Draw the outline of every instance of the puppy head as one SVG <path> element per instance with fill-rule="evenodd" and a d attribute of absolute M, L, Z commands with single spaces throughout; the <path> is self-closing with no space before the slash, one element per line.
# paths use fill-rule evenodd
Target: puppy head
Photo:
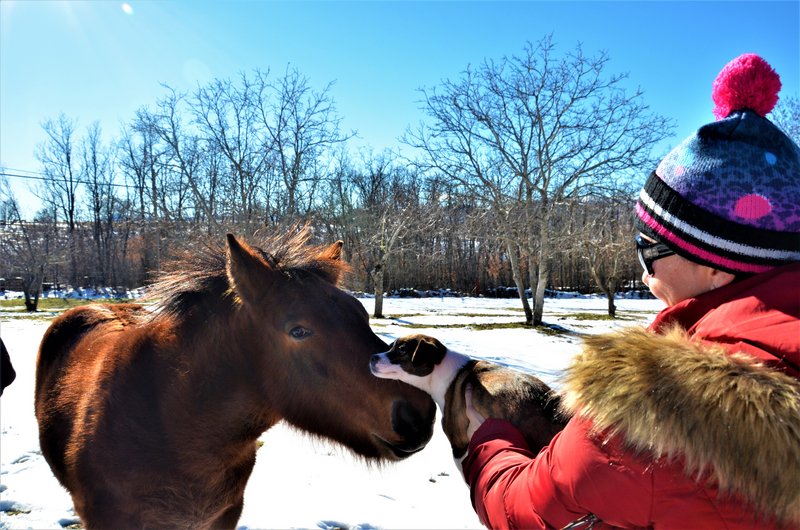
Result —
<path fill-rule="evenodd" d="M 394 378 L 399 379 L 407 375 L 419 377 L 426 377 L 432 373 L 436 365 L 440 363 L 445 356 L 447 348 L 435 338 L 420 334 L 415 334 L 400 338 L 393 343 L 389 351 L 374 355 L 371 360 L 370 365 L 372 373 L 379 377 Z"/>

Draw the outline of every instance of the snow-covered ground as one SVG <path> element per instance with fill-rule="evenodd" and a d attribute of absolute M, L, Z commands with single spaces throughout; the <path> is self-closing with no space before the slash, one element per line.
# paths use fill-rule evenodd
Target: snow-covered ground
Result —
<path fill-rule="evenodd" d="M 437 422 L 434 438 L 425 450 L 400 463 L 377 467 L 367 466 L 340 447 L 308 437 L 285 425 L 275 426 L 261 437 L 263 444 L 246 491 L 244 512 L 238 524 L 241 529 L 280 528 L 405 528 L 481 528 L 469 502 L 469 492 L 451 458 L 449 446 Z M 384 300 L 385 319 L 372 319 L 373 329 L 387 341 L 411 333 L 426 333 L 436 337 L 452 349 L 533 372 L 549 383 L 557 385 L 557 377 L 580 347 L 579 333 L 597 333 L 625 326 L 647 324 L 663 306 L 658 300 L 617 300 L 619 321 L 586 319 L 586 313 L 604 315 L 607 302 L 602 298 L 546 299 L 544 321 L 567 329 L 568 333 L 552 334 L 526 329 L 474 329 L 470 325 L 522 321 L 518 299 L 436 298 L 407 299 L 391 298 Z M 50 320 L 0 312 L 0 335 L 10 352 L 18 377 L 0 399 L 0 529 L 57 529 L 79 522 L 73 511 L 70 497 L 54 478 L 39 449 L 37 427 L 33 411 L 34 364 L 38 344 Z M 361 300 L 371 313 L 374 301 L 366 298 Z"/>

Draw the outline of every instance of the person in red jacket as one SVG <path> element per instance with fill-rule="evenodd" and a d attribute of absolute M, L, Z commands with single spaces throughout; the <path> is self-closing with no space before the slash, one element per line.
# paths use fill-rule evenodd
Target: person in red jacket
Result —
<path fill-rule="evenodd" d="M 800 148 L 765 117 L 775 105 L 781 81 L 771 67 L 757 55 L 746 54 L 727 64 L 715 81 L 713 93 L 718 121 L 705 125 L 670 152 L 648 178 L 636 204 L 636 248 L 644 269 L 643 281 L 667 306 L 647 330 L 635 328 L 587 338 L 583 349 L 566 372 L 561 390 L 563 407 L 572 416 L 566 427 L 545 448 L 528 448 L 521 434 L 507 421 L 484 418 L 468 401 L 471 441 L 463 469 L 479 519 L 490 528 L 670 528 L 679 529 L 800 528 L 800 208 Z"/>

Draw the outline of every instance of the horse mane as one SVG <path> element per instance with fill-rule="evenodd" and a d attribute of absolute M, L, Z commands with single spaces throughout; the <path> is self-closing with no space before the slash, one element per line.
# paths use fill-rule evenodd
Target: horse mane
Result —
<path fill-rule="evenodd" d="M 195 252 L 185 251 L 167 263 L 148 290 L 147 298 L 156 301 L 156 314 L 166 314 L 176 317 L 210 304 L 216 305 L 221 302 L 233 305 L 236 301 L 227 274 L 226 247 L 220 243 L 209 244 Z M 273 269 L 290 279 L 301 281 L 306 278 L 316 277 L 335 285 L 344 274 L 349 271 L 349 266 L 342 260 L 325 255 L 326 246 L 309 245 L 313 232 L 307 227 L 279 235 L 256 235 L 258 246 L 252 246 Z"/>

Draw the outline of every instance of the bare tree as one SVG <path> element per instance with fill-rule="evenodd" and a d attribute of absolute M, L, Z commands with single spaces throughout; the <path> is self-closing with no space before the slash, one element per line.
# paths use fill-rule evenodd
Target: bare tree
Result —
<path fill-rule="evenodd" d="M 387 274 L 400 254 L 407 248 L 412 239 L 409 235 L 420 229 L 420 216 L 418 210 L 419 192 L 413 175 L 397 165 L 397 157 L 387 150 L 377 154 L 370 151 L 362 151 L 359 168 L 351 167 L 349 160 L 340 160 L 337 173 L 342 182 L 337 183 L 333 197 L 337 197 L 341 203 L 339 207 L 347 225 L 343 230 L 346 247 L 353 258 L 369 278 L 375 297 L 375 306 L 373 314 L 377 319 L 383 317 L 383 303 Z"/>
<path fill-rule="evenodd" d="M 48 138 L 37 147 L 35 155 L 41 164 L 45 182 L 37 193 L 40 199 L 56 208 L 66 223 L 70 253 L 69 281 L 73 285 L 77 285 L 77 238 L 76 229 L 77 225 L 80 182 L 75 154 L 75 122 L 62 114 L 55 120 L 47 120 L 41 125 Z"/>
<path fill-rule="evenodd" d="M 335 147 L 353 136 L 342 134 L 339 129 L 341 120 L 336 111 L 334 102 L 330 95 L 332 82 L 318 92 L 311 87 L 307 78 L 298 72 L 287 68 L 285 75 L 274 82 L 269 82 L 266 74 L 258 72 L 260 85 L 258 106 L 262 124 L 265 129 L 277 159 L 276 169 L 283 185 L 283 199 L 280 205 L 281 216 L 289 218 L 306 215 L 313 207 L 317 184 L 322 178 L 320 168 L 327 167 L 327 160 Z"/>
<path fill-rule="evenodd" d="M 375 300 L 373 316 L 378 319 L 383 317 L 384 280 L 389 259 L 396 250 L 399 242 L 406 231 L 408 217 L 400 214 L 402 210 L 388 201 L 393 175 L 394 157 L 387 151 L 376 156 L 372 153 L 362 152 L 362 161 L 363 169 L 351 172 L 351 181 L 358 199 L 358 236 L 354 237 L 355 249 L 362 266 L 368 273 L 372 283 Z"/>
<path fill-rule="evenodd" d="M 522 55 L 484 63 L 475 69 L 467 68 L 459 81 L 446 81 L 437 89 L 423 91 L 423 108 L 434 122 L 406 135 L 406 142 L 423 150 L 427 164 L 491 200 L 492 207 L 503 213 L 509 221 L 500 237 L 506 240 L 511 260 L 518 259 L 520 254 L 536 255 L 529 268 L 538 267 L 534 292 L 533 313 L 526 308 L 526 322 L 533 325 L 542 325 L 544 294 L 549 278 L 551 259 L 555 242 L 554 211 L 565 201 L 614 189 L 617 176 L 634 168 L 651 166 L 650 149 L 670 132 L 671 125 L 665 118 L 649 113 L 639 90 L 630 95 L 622 88 L 626 75 L 604 75 L 609 58 L 604 52 L 590 58 L 580 47 L 560 58 L 556 54 L 552 37 L 545 37 L 537 45 L 527 44 Z M 521 217 L 524 222 L 525 237 L 519 237 L 518 226 L 512 222 L 512 211 L 515 219 Z M 521 266 L 513 263 L 515 282 L 522 283 Z M 526 301 L 520 288 L 524 308 Z"/>
<path fill-rule="evenodd" d="M 0 196 L 5 197 L 0 203 L 0 253 L 8 270 L 17 272 L 22 279 L 22 287 L 26 311 L 33 312 L 37 309 L 46 267 L 61 257 L 63 253 L 59 244 L 55 221 L 43 217 L 32 222 L 25 221 L 20 214 L 18 202 L 6 178 L 2 177 L 0 181 Z"/>
<path fill-rule="evenodd" d="M 201 172 L 203 154 L 201 148 L 201 141 L 199 137 L 186 130 L 181 119 L 180 106 L 185 97 L 169 88 L 169 94 L 158 102 L 158 113 L 153 126 L 156 133 L 167 147 L 165 154 L 165 163 L 181 187 L 187 185 L 192 193 L 193 204 L 192 211 L 194 220 L 205 219 L 208 226 L 208 232 L 215 235 L 221 235 L 222 231 L 217 222 L 215 214 L 211 207 L 216 188 L 209 185 L 210 179 L 204 178 Z M 183 219 L 184 206 L 182 202 L 177 209 L 179 219 Z"/>
<path fill-rule="evenodd" d="M 439 91 L 435 88 L 430 92 L 423 90 L 425 110 L 434 122 L 430 125 L 422 124 L 416 132 L 409 131 L 404 138 L 405 142 L 422 150 L 426 158 L 422 163 L 423 167 L 434 169 L 449 178 L 493 212 L 494 225 L 498 230 L 496 237 L 505 244 L 511 263 L 512 273 L 526 317 L 526 321 L 531 323 L 533 316 L 525 294 L 524 281 L 519 259 L 520 255 L 520 244 L 517 217 L 521 186 L 517 175 L 504 169 L 502 161 L 491 142 L 487 142 L 484 120 L 474 111 L 474 104 L 484 98 L 480 94 L 479 80 L 468 70 L 461 81 L 457 83 L 446 81 Z"/>
<path fill-rule="evenodd" d="M 577 226 L 568 241 L 574 246 L 570 250 L 586 263 L 590 274 L 596 285 L 606 296 L 608 315 L 613 318 L 616 316 L 615 296 L 624 278 L 629 277 L 629 268 L 633 254 L 631 237 L 634 231 L 633 224 L 632 207 L 629 201 L 602 198 L 604 199 L 575 202 L 572 206 L 571 219 Z"/>
<path fill-rule="evenodd" d="M 772 112 L 772 117 L 774 121 L 796 144 L 800 145 L 800 99 L 796 96 L 789 97 L 780 99 Z"/>
<path fill-rule="evenodd" d="M 127 181 L 136 194 L 134 201 L 138 228 L 143 236 L 140 266 L 143 271 L 160 271 L 162 251 L 162 212 L 158 198 L 160 190 L 160 177 L 164 147 L 160 143 L 157 132 L 153 126 L 154 119 L 148 109 L 142 108 L 136 112 L 136 117 L 129 127 L 123 129 L 122 138 L 119 143 L 118 163 Z M 143 275 L 139 281 L 144 281 Z"/>
<path fill-rule="evenodd" d="M 92 238 L 94 245 L 94 258 L 98 271 L 99 281 L 106 286 L 111 278 L 111 270 L 113 266 L 113 247 L 115 206 L 116 202 L 113 184 L 112 156 L 109 149 L 103 146 L 101 140 L 101 131 L 99 123 L 95 122 L 89 128 L 81 145 L 82 163 L 80 167 L 80 176 L 86 187 L 89 211 L 91 212 Z"/>
<path fill-rule="evenodd" d="M 274 156 L 274 149 L 259 122 L 259 99 L 260 85 L 241 74 L 240 87 L 227 80 L 215 80 L 204 87 L 199 88 L 189 103 L 200 134 L 204 137 L 210 153 L 221 154 L 228 163 L 229 171 L 217 172 L 220 187 L 226 184 L 231 196 L 226 200 L 230 207 L 229 212 L 234 222 L 250 226 L 258 224 L 269 216 L 269 207 L 272 183 L 267 180 Z M 264 195 L 259 198 L 259 191 Z"/>
<path fill-rule="evenodd" d="M 344 250 L 348 255 L 352 253 L 351 242 L 348 236 L 352 228 L 352 221 L 355 215 L 355 188 L 352 177 L 354 170 L 350 152 L 343 144 L 334 152 L 331 170 L 328 178 L 322 181 L 321 198 L 317 214 L 320 221 L 325 224 L 326 230 L 331 240 L 342 239 L 345 243 Z"/>

